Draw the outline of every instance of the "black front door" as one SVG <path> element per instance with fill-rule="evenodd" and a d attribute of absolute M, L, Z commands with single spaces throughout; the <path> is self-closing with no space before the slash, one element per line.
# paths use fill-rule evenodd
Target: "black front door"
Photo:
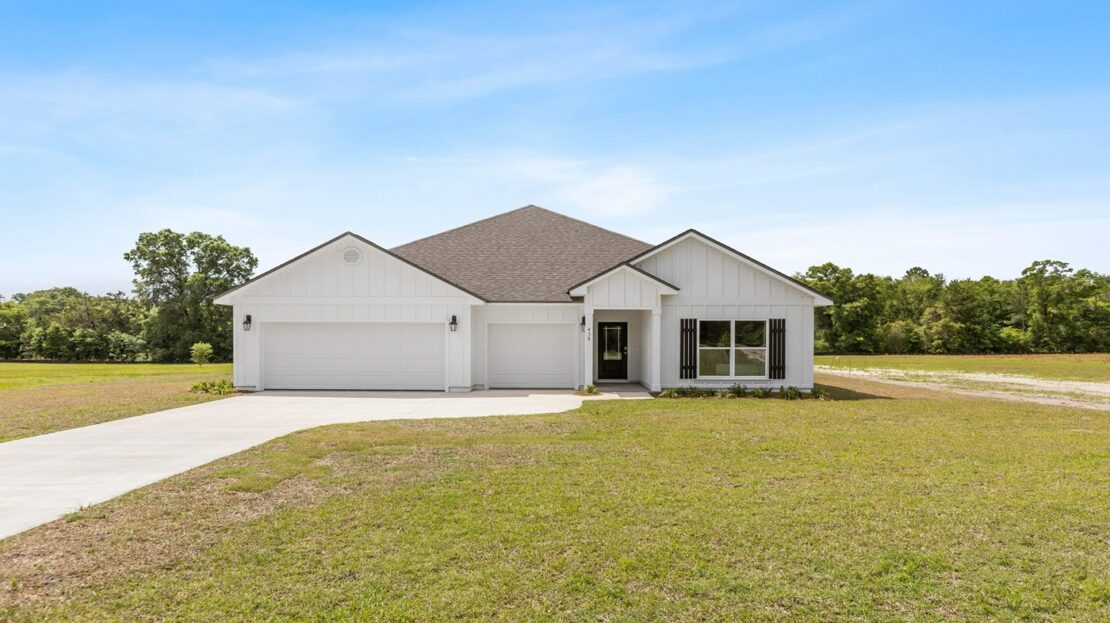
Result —
<path fill-rule="evenodd" d="M 628 378 L 628 322 L 598 322 L 598 380 L 609 379 L 619 380 Z"/>

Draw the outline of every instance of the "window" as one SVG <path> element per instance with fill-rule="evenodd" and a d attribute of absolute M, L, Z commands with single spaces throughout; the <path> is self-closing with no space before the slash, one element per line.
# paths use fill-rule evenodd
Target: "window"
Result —
<path fill-rule="evenodd" d="M 698 322 L 698 377 L 746 378 L 767 376 L 767 321 L 704 320 Z"/>
<path fill-rule="evenodd" d="M 604 346 L 602 360 L 616 360 L 618 361 L 622 359 L 621 344 L 621 334 L 622 326 L 604 326 L 603 342 Z"/>

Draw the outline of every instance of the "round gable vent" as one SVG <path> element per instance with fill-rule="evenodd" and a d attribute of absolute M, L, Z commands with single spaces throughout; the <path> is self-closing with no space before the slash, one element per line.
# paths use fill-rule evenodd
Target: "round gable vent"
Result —
<path fill-rule="evenodd" d="M 362 260 L 362 251 L 353 247 L 349 247 L 343 250 L 342 255 L 343 262 L 349 265 L 356 265 Z"/>

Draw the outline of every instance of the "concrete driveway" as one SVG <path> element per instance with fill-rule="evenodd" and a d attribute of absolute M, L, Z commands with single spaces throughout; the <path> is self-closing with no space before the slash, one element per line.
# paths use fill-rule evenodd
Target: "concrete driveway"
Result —
<path fill-rule="evenodd" d="M 0 539 L 50 521 L 86 505 L 94 504 L 295 431 L 330 424 L 383 420 L 442 418 L 553 413 L 578 408 L 584 399 L 567 392 L 491 391 L 457 394 L 422 392 L 264 392 L 138 416 L 4 443 L 0 443 Z M 646 392 L 632 392 L 623 397 L 647 396 Z M 617 398 L 619 394 L 609 394 L 601 398 Z"/>

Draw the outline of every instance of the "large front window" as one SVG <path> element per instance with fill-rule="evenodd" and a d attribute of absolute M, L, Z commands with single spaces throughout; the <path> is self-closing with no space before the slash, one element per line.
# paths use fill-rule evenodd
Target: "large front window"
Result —
<path fill-rule="evenodd" d="M 759 378 L 767 376 L 766 364 L 767 360 L 767 322 L 763 321 L 704 320 L 699 322 L 698 333 L 698 377 L 744 378 Z"/>

